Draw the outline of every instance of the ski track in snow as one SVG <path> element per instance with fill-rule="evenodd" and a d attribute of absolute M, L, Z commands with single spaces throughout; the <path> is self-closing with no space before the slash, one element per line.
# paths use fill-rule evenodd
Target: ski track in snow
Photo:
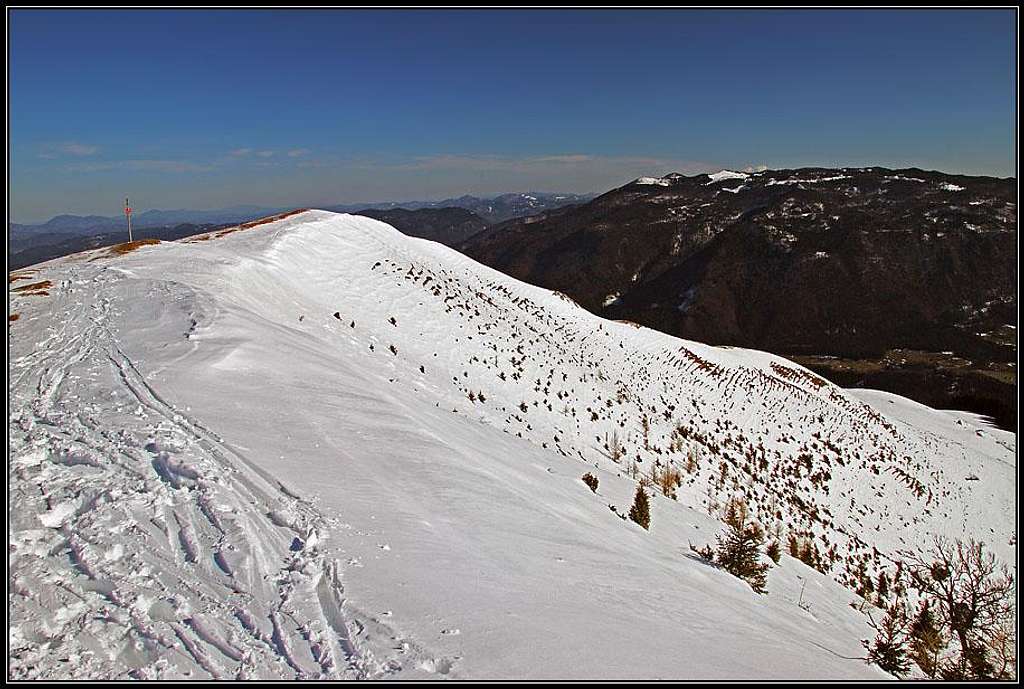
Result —
<path fill-rule="evenodd" d="M 423 667 L 440 664 L 379 624 L 376 635 L 393 643 L 388 647 L 363 642 L 361 615 L 346 610 L 341 563 L 325 555 L 317 540 L 332 527 L 312 504 L 294 496 L 195 419 L 168 404 L 144 379 L 108 327 L 109 300 L 90 305 L 94 291 L 79 283 L 75 269 L 50 296 L 59 303 L 64 320 L 31 352 L 12 362 L 11 447 L 11 602 L 13 609 L 10 676 L 14 679 L 65 678 L 72 667 L 76 678 L 254 678 L 263 677 L 371 679 L 385 677 L 409 663 Z M 119 279 L 113 271 L 105 271 L 87 281 L 97 286 Z"/>

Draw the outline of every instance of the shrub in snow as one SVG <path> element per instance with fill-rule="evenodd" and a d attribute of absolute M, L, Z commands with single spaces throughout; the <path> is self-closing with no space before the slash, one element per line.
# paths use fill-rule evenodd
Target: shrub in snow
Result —
<path fill-rule="evenodd" d="M 688 451 L 685 466 L 687 473 L 691 474 L 695 472 L 697 468 L 697 454 L 695 449 L 691 447 Z"/>
<path fill-rule="evenodd" d="M 589 472 L 583 475 L 582 480 L 592 491 L 596 493 L 599 483 L 599 479 Z"/>
<path fill-rule="evenodd" d="M 747 520 L 745 505 L 738 501 L 731 501 L 725 522 L 730 529 L 725 536 L 718 536 L 713 560 L 725 570 L 744 580 L 758 593 L 765 593 L 765 588 L 768 565 L 761 562 L 761 550 L 764 540 L 764 532 L 758 523 Z"/>
<path fill-rule="evenodd" d="M 810 537 L 797 537 L 796 535 L 790 534 L 788 541 L 788 546 L 790 555 L 800 560 L 809 566 L 824 573 L 827 569 L 822 561 L 820 552 Z"/>
<path fill-rule="evenodd" d="M 690 548 L 702 558 L 710 563 L 714 563 L 715 559 L 715 552 L 711 545 L 706 545 L 701 548 L 697 548 L 691 544 Z"/>
<path fill-rule="evenodd" d="M 863 639 L 862 643 L 868 652 L 866 659 L 869 663 L 873 663 L 885 671 L 897 677 L 902 677 L 910 671 L 910 663 L 907 656 L 906 644 L 908 623 L 902 602 L 897 601 L 888 607 L 885 615 L 881 622 L 877 624 L 869 618 L 871 627 L 877 631 L 877 637 L 871 642 Z"/>
<path fill-rule="evenodd" d="M 650 523 L 650 516 L 649 501 L 643 486 L 638 484 L 633 504 L 629 512 L 629 518 L 633 521 L 641 526 L 645 529 L 649 529 Z"/>
<path fill-rule="evenodd" d="M 606 432 L 604 440 L 604 448 L 606 452 L 606 456 L 616 463 L 620 462 L 625 453 L 625 449 L 620 440 L 617 432 L 613 432 L 610 438 Z M 597 420 L 597 415 L 592 413 L 592 420 Z"/>
<path fill-rule="evenodd" d="M 942 651 L 947 643 L 932 612 L 930 603 L 927 599 L 921 602 L 918 612 L 911 624 L 908 655 L 926 676 L 936 680 L 939 676 L 939 663 Z"/>
<path fill-rule="evenodd" d="M 881 604 L 887 599 L 888 599 L 890 594 L 889 589 L 889 581 L 885 571 L 881 570 L 878 575 L 877 583 L 875 587 L 878 602 Z"/>
<path fill-rule="evenodd" d="M 661 470 L 654 466 L 653 471 L 655 475 L 654 481 L 661 490 L 663 495 L 673 499 L 677 499 L 676 488 L 680 486 L 682 482 L 682 475 L 678 470 L 671 466 L 667 466 Z"/>
<path fill-rule="evenodd" d="M 965 542 L 936 536 L 931 549 L 925 554 L 910 554 L 906 563 L 912 584 L 922 599 L 929 601 L 938 633 L 948 639 L 953 648 L 943 648 L 935 662 L 937 676 L 949 680 L 972 680 L 1013 679 L 1016 674 L 1014 636 L 1016 612 L 1014 579 L 1005 565 L 1000 565 L 992 554 L 985 552 L 983 544 L 972 540 Z"/>

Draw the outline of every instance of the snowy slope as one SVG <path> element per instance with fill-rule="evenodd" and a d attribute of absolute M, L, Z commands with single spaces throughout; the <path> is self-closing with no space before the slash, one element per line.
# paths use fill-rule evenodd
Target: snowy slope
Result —
<path fill-rule="evenodd" d="M 1011 561 L 1015 503 L 1015 438 L 944 413 L 836 388 L 790 362 L 761 352 L 711 347 L 592 316 L 561 295 L 517 282 L 436 243 L 413 239 L 369 218 L 309 210 L 272 222 L 119 253 L 101 250 L 54 261 L 12 276 L 10 339 L 11 673 L 14 677 L 667 678 L 871 678 L 883 675 L 861 661 L 860 639 L 871 635 L 864 616 L 852 608 L 851 572 L 889 567 L 899 549 L 925 545 L 931 533 L 971 534 Z M 757 596 L 746 584 L 693 558 L 689 546 L 713 541 L 723 503 L 739 493 L 766 527 L 808 536 L 833 557 L 826 576 L 787 556 L 769 574 L 769 595 Z M 682 466 L 689 450 L 698 458 L 675 499 L 653 497 L 650 533 L 622 519 L 636 485 L 629 474 L 658 462 Z M 604 446 L 615 433 L 626 453 L 615 463 Z M 588 469 L 601 479 L 595 495 L 579 479 Z"/>

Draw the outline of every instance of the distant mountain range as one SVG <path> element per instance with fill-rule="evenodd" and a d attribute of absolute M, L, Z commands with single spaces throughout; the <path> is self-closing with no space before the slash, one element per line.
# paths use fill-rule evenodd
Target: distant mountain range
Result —
<path fill-rule="evenodd" d="M 469 195 L 437 201 L 385 202 L 373 204 L 349 204 L 330 206 L 323 209 L 338 212 L 352 212 L 368 209 L 380 210 L 401 209 L 414 210 L 451 207 L 472 211 L 488 223 L 496 223 L 518 217 L 523 217 L 562 207 L 587 202 L 597 194 L 578 194 L 530 192 L 528 193 L 510 193 L 484 198 Z"/>
<path fill-rule="evenodd" d="M 126 234 L 123 228 L 111 231 L 83 234 L 59 233 L 45 233 L 37 237 L 17 242 L 10 242 L 7 258 L 8 270 L 16 270 L 64 256 L 102 247 L 115 245 L 126 241 Z M 133 233 L 135 240 L 154 239 L 162 241 L 172 241 L 226 226 L 225 224 L 202 224 L 183 223 L 169 226 L 140 228 Z"/>
<path fill-rule="evenodd" d="M 383 221 L 407 235 L 436 241 L 449 246 L 453 246 L 488 228 L 488 223 L 475 213 L 464 208 L 445 207 L 443 208 L 426 208 L 411 210 L 402 208 L 388 209 L 369 209 L 358 211 L 356 214 Z"/>
<path fill-rule="evenodd" d="M 329 206 L 326 210 L 364 215 L 385 221 L 406 234 L 441 242 L 451 247 L 486 229 L 490 224 L 522 216 L 536 217 L 548 211 L 589 200 L 593 195 L 561 194 L 536 192 L 503 194 L 492 198 L 467 196 L 441 201 L 382 202 L 372 204 L 348 204 Z M 117 243 L 125 240 L 126 229 L 124 217 L 59 215 L 44 223 L 34 225 L 10 224 L 8 235 L 8 265 L 12 270 L 81 251 Z M 135 239 L 147 238 L 173 240 L 219 227 L 223 227 L 277 214 L 292 209 L 254 206 L 237 206 L 218 210 L 150 210 L 132 216 Z"/>
<path fill-rule="evenodd" d="M 892 170 L 876 167 L 833 169 L 809 168 L 640 178 L 583 204 L 494 225 L 458 247 L 471 257 L 521 280 L 563 292 L 591 311 L 612 319 L 626 319 L 679 336 L 718 344 L 765 349 L 788 356 L 810 357 L 801 362 L 843 384 L 887 388 L 931 405 L 965 407 L 994 415 L 1005 425 L 1013 425 L 1016 340 L 1017 232 L 1016 182 L 1012 179 L 950 175 L 916 169 Z"/>
<path fill-rule="evenodd" d="M 595 194 L 575 194 L 532 192 L 528 193 L 508 193 L 486 198 L 467 195 L 440 201 L 393 201 L 331 205 L 323 208 L 336 212 L 354 212 L 364 210 L 388 210 L 399 209 L 414 210 L 453 207 L 471 211 L 489 223 L 500 222 L 517 217 L 590 200 Z M 133 226 L 137 228 L 165 227 L 181 224 L 219 224 L 238 223 L 275 214 L 295 207 L 267 207 L 245 205 L 213 210 L 149 210 L 133 215 Z M 43 235 L 69 235 L 105 232 L 125 228 L 124 216 L 85 216 L 62 214 L 38 224 L 9 223 L 9 239 L 15 243 L 27 241 L 32 237 Z"/>
<path fill-rule="evenodd" d="M 237 206 L 229 208 L 212 210 L 149 210 L 133 215 L 133 227 L 140 228 L 161 227 L 187 223 L 198 224 L 220 224 L 242 222 L 272 214 L 281 210 L 254 206 Z M 36 224 L 26 224 L 10 223 L 9 228 L 10 239 L 22 240 L 27 236 L 43 234 L 62 234 L 67 235 L 93 233 L 123 229 L 125 225 L 124 215 L 111 217 L 94 215 L 84 216 L 61 214 L 44 223 Z"/>

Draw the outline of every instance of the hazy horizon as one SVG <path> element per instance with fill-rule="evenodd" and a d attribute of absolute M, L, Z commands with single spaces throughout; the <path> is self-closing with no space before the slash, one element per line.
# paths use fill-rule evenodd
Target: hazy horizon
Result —
<path fill-rule="evenodd" d="M 221 206 L 187 207 L 151 207 L 137 203 L 135 199 L 131 200 L 134 215 L 150 211 L 165 212 L 187 211 L 194 212 L 208 212 L 229 210 L 237 208 L 256 208 L 265 209 L 306 207 L 311 208 L 348 205 L 364 205 L 368 207 L 376 205 L 427 202 L 436 202 L 456 199 L 462 196 L 472 196 L 484 199 L 493 198 L 506 194 L 527 193 L 591 195 L 600 195 L 625 184 L 641 175 L 637 175 L 614 184 L 605 189 L 589 191 L 569 191 L 557 189 L 517 189 L 476 194 L 459 193 L 417 198 L 408 197 L 380 198 L 368 200 L 346 201 L 327 201 L 317 204 L 286 203 L 277 205 L 267 205 L 256 203 L 234 203 Z M 105 212 L 91 213 L 58 212 L 43 218 L 24 221 L 11 220 L 11 224 L 26 225 L 36 225 L 43 224 L 61 215 L 115 217 L 120 216 L 123 206 L 118 197 L 111 201 L 110 210 Z M 834 166 L 806 165 L 801 168 L 830 167 L 838 168 L 879 167 L 891 169 L 907 169 L 907 167 L 838 165 Z M 971 173 L 924 169 L 925 172 L 935 172 L 943 174 L 971 176 L 985 176 Z M 712 172 L 728 168 L 722 167 L 707 170 Z M 745 171 L 750 172 L 754 169 L 748 166 Z M 688 173 L 694 175 L 703 174 L 699 172 Z M 1005 177 L 1014 178 L 1012 174 Z M 669 174 L 675 170 L 662 174 Z"/>

